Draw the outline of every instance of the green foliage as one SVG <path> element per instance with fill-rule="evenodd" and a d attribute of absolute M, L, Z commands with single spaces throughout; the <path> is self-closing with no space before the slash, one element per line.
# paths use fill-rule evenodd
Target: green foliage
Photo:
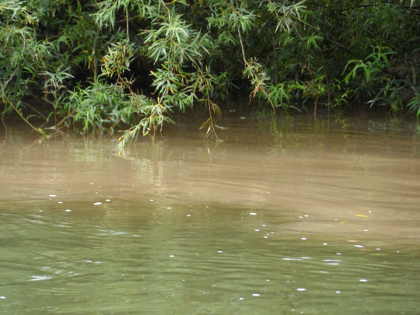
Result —
<path fill-rule="evenodd" d="M 113 133 L 118 129 L 123 131 L 121 142 L 123 146 L 139 135 L 156 134 L 179 113 L 187 114 L 190 108 L 206 111 L 209 118 L 200 124 L 205 132 L 216 137 L 217 121 L 223 110 L 223 101 L 230 96 L 244 94 L 273 110 L 301 110 L 350 106 L 352 101 L 363 102 L 368 106 L 381 106 L 392 111 L 409 110 L 419 115 L 420 54 L 418 49 L 420 2 L 416 0 L 333 1 L 329 0 L 284 1 L 264 0 L 229 1 L 221 0 L 194 1 L 178 0 L 91 0 L 81 1 L 59 0 L 0 0 L 0 110 L 3 116 L 15 113 L 38 131 L 32 124 L 34 116 L 43 123 L 54 123 L 57 128 L 72 127 L 83 132 Z"/>

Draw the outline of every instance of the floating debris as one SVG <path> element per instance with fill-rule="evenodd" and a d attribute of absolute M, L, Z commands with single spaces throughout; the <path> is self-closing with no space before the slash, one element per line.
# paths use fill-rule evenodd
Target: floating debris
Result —
<path fill-rule="evenodd" d="M 368 282 L 368 279 L 364 278 L 363 278 L 358 280 L 360 281 L 358 282 L 365 282 L 363 283 Z"/>
<path fill-rule="evenodd" d="M 59 201 L 56 203 L 60 204 L 63 204 L 63 201 Z"/>
<path fill-rule="evenodd" d="M 354 247 L 359 248 L 364 248 L 365 246 L 364 245 L 356 244 L 357 245 L 353 245 Z"/>
<path fill-rule="evenodd" d="M 335 293 L 337 294 L 341 294 L 341 290 L 336 290 Z"/>
<path fill-rule="evenodd" d="M 95 206 L 99 206 L 103 204 L 102 202 L 96 202 L 92 204 Z"/>
<path fill-rule="evenodd" d="M 222 250 L 217 250 L 217 253 L 221 254 L 225 252 Z"/>
<path fill-rule="evenodd" d="M 48 197 L 54 198 L 58 196 L 54 194 L 50 194 L 49 193 Z"/>
<path fill-rule="evenodd" d="M 251 216 L 255 216 L 258 214 L 255 212 L 250 212 L 249 215 Z"/>
<path fill-rule="evenodd" d="M 306 237 L 302 237 L 299 239 L 303 240 L 307 240 L 307 238 Z"/>
<path fill-rule="evenodd" d="M 72 212 L 72 210 L 70 209 L 66 209 L 63 211 L 68 212 Z"/>
<path fill-rule="evenodd" d="M 176 256 L 172 254 L 168 256 L 171 258 L 174 258 Z"/>
<path fill-rule="evenodd" d="M 256 297 L 260 297 L 262 295 L 259 293 L 252 293 L 252 296 Z"/>
<path fill-rule="evenodd" d="M 109 202 L 107 203 L 111 202 L 111 199 L 106 199 L 105 202 Z"/>
<path fill-rule="evenodd" d="M 305 288 L 297 288 L 296 291 L 303 292 L 308 290 Z"/>
<path fill-rule="evenodd" d="M 8 298 L 5 296 L 0 296 L 0 300 L 4 300 Z"/>

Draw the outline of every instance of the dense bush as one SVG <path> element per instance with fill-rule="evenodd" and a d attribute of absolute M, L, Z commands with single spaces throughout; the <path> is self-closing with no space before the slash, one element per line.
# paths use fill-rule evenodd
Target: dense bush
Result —
<path fill-rule="evenodd" d="M 214 132 L 215 122 L 228 96 L 248 94 L 253 104 L 267 105 L 274 109 L 317 110 L 324 107 L 346 107 L 355 102 L 373 106 L 382 106 L 394 112 L 409 110 L 420 116 L 420 1 L 382 0 L 311 0 L 303 1 L 281 0 L 101 0 L 0 0 L 0 108 L 3 116 L 10 114 L 18 115 L 40 133 L 43 129 L 34 126 L 33 120 L 44 122 L 43 126 L 74 127 L 83 132 L 114 132 L 117 127 L 126 131 L 120 139 L 123 144 L 140 133 L 145 134 L 157 132 L 177 112 L 184 112 L 194 106 L 207 111 L 209 119 L 201 125 L 210 135 Z"/>

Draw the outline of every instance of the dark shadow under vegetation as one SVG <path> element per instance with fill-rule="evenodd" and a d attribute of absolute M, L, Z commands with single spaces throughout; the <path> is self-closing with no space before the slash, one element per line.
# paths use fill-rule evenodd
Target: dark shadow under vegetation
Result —
<path fill-rule="evenodd" d="M 205 118 L 200 121 L 201 129 L 209 136 L 216 136 L 217 119 L 226 108 L 226 104 L 238 95 L 249 100 L 249 106 L 273 110 L 312 111 L 315 116 L 319 110 L 346 109 L 355 103 L 392 112 L 410 112 L 420 118 L 420 2 L 416 0 L 352 0 L 348 1 L 326 0 L 289 1 L 285 0 L 174 0 L 170 1 L 158 0 L 0 0 L 0 107 L 2 123 L 17 116 L 41 135 L 72 129 L 82 133 L 118 133 L 121 148 L 139 135 L 158 134 L 165 125 L 173 123 L 180 114 L 190 115 L 192 109 L 205 113 Z"/>

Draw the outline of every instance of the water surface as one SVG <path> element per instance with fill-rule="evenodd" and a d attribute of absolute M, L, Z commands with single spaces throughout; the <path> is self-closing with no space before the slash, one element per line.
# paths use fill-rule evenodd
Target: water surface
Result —
<path fill-rule="evenodd" d="M 0 314 L 418 314 L 420 306 L 420 141 L 413 125 L 399 120 L 326 118 L 315 122 L 305 118 L 259 119 L 247 118 L 226 120 L 227 130 L 218 132 L 224 142 L 209 141 L 199 137 L 195 129 L 188 128 L 156 140 L 142 139 L 122 154 L 117 153 L 111 139 L 59 139 L 43 143 L 33 142 L 17 134 L 6 139 L 0 145 Z"/>

